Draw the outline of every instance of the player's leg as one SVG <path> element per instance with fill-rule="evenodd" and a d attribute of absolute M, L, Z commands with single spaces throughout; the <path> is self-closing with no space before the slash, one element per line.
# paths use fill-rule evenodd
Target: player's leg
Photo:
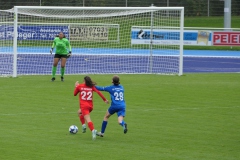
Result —
<path fill-rule="evenodd" d="M 90 113 L 92 110 L 92 108 L 87 109 L 89 110 L 85 110 L 84 114 L 84 118 L 88 124 L 88 126 L 92 133 L 92 139 L 95 140 L 96 138 L 97 130 L 94 129 L 94 125 L 92 121 L 91 122 Z"/>
<path fill-rule="evenodd" d="M 52 79 L 50 80 L 54 81 L 55 79 L 55 75 L 57 70 L 57 66 L 60 59 L 59 55 L 57 54 L 55 54 L 52 68 Z"/>
<path fill-rule="evenodd" d="M 90 130 L 92 131 L 94 128 L 93 122 L 91 121 L 90 114 L 86 114 L 85 116 L 84 114 L 84 118 L 86 121 Z"/>
<path fill-rule="evenodd" d="M 106 113 L 105 112 L 104 118 L 102 123 L 101 132 L 98 132 L 97 134 L 98 136 L 103 137 L 108 123 L 108 119 L 109 119 L 111 115 L 115 113 L 115 109 L 113 107 L 109 107 L 109 108 Z"/>
<path fill-rule="evenodd" d="M 120 124 L 123 128 L 124 134 L 126 134 L 128 130 L 127 125 L 128 124 L 124 121 L 125 113 L 125 107 L 123 108 L 117 112 L 118 116 L 118 120 L 119 126 Z"/>
<path fill-rule="evenodd" d="M 78 115 L 81 123 L 82 125 L 82 133 L 85 133 L 86 131 L 86 126 L 84 117 L 82 113 L 81 109 L 78 110 Z"/>
<path fill-rule="evenodd" d="M 64 77 L 65 69 L 67 58 L 63 56 L 62 55 L 61 62 L 61 81 L 64 81 Z"/>
<path fill-rule="evenodd" d="M 90 114 L 86 114 L 88 115 L 84 115 L 84 117 L 88 124 L 88 126 L 92 133 L 92 139 L 95 140 L 96 138 L 97 130 L 94 129 L 94 125 L 92 121 L 91 122 Z"/>

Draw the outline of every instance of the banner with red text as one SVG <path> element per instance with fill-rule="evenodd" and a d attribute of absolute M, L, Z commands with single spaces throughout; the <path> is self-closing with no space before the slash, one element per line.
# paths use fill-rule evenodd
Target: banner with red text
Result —
<path fill-rule="evenodd" d="M 230 31 L 216 31 L 218 32 L 213 32 L 212 43 L 212 45 L 217 46 L 240 46 L 240 32 Z"/>

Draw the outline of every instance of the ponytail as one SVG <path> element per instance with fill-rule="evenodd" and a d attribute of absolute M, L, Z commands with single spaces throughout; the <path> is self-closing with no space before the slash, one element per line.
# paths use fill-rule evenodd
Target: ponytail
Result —
<path fill-rule="evenodd" d="M 93 82 L 89 76 L 85 76 L 84 78 L 86 86 L 91 87 L 95 86 L 96 84 L 97 83 Z"/>

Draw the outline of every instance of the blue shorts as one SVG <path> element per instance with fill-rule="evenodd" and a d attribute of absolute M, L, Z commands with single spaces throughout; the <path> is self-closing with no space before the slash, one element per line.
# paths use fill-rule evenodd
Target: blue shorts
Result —
<path fill-rule="evenodd" d="M 118 107 L 114 106 L 110 106 L 108 110 L 108 111 L 111 115 L 115 113 L 117 113 L 118 117 L 121 116 L 125 117 L 125 107 L 120 107 L 116 106 Z"/>

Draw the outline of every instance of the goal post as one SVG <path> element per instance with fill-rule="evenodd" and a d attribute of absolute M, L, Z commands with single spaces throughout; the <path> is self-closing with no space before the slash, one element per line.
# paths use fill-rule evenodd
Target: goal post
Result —
<path fill-rule="evenodd" d="M 12 10 L 0 11 L 0 13 L 8 12 L 12 14 L 9 19 L 3 18 L 2 14 L 0 14 L 0 39 L 0 56 L 11 56 L 12 58 L 4 60 L 4 64 L 12 65 L 11 71 L 6 72 L 0 70 L 0 76 L 7 75 L 15 77 L 18 75 L 51 75 L 53 56 L 49 53 L 54 37 L 62 31 L 69 40 L 72 47 L 72 56 L 67 61 L 65 74 L 156 74 L 174 74 L 183 75 L 183 38 L 184 16 L 184 7 L 86 7 L 66 7 L 22 6 L 15 6 Z M 12 46 L 6 46 L 5 41 L 12 42 Z M 60 67 L 58 66 L 57 74 L 60 74 Z M 12 47 L 6 50 L 5 47 Z"/>

